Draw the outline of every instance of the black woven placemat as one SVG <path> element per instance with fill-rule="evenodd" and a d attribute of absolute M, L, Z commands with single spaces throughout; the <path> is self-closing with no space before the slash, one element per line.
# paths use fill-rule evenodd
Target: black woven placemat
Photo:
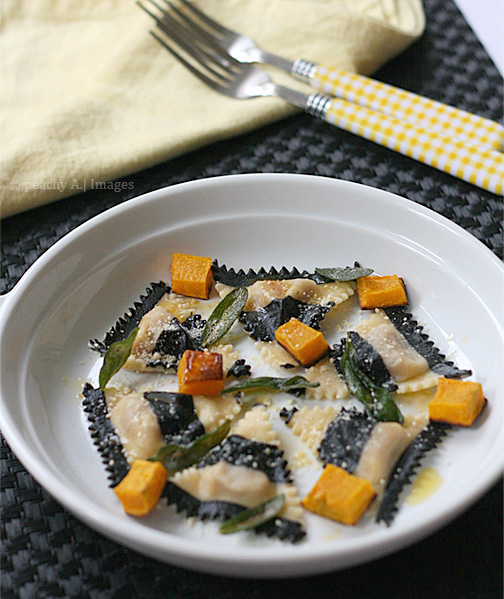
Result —
<path fill-rule="evenodd" d="M 305 597 L 310 596 L 397 598 L 493 599 L 502 597 L 502 481 L 461 517 L 430 538 L 396 554 L 350 570 L 292 581 L 241 581 L 192 572 L 160 564 L 113 543 L 71 516 L 26 472 L 2 438 L 2 514 L 1 597 L 40 598 L 58 597 L 81 598 L 143 598 L 166 597 L 176 599 Z M 233 140 L 221 142 L 124 179 L 133 187 L 121 191 L 95 190 L 2 221 L 2 263 L 0 293 L 8 292 L 32 263 L 58 239 L 84 221 L 114 205 L 150 190 L 190 180 L 220 175 L 253 172 L 289 172 L 315 174 L 359 182 L 391 191 L 433 209 L 468 230 L 502 258 L 502 205 L 501 198 L 301 114 Z M 451 0 L 424 0 L 428 23 L 425 37 L 375 75 L 379 79 L 496 120 L 502 120 L 502 78 Z"/>

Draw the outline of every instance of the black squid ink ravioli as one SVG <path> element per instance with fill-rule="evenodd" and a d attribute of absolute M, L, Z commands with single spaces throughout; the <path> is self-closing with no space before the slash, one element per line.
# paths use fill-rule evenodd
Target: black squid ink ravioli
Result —
<path fill-rule="evenodd" d="M 300 541 L 305 535 L 300 501 L 277 436 L 272 428 L 267 408 L 262 405 L 256 405 L 237 421 L 226 438 L 195 465 L 176 473 L 168 479 L 163 495 L 169 505 L 175 505 L 178 512 L 184 512 L 187 517 L 195 517 L 200 520 L 225 520 L 245 509 L 283 493 L 287 504 L 278 517 L 256 528 L 256 532 L 292 542 Z M 134 460 L 151 457 L 166 443 L 185 445 L 237 415 L 242 408 L 234 397 L 226 396 L 212 398 L 165 392 L 151 392 L 140 393 L 94 389 L 87 383 L 84 389 L 84 409 L 88 414 L 91 434 L 104 462 L 112 486 L 116 486 L 127 473 Z M 117 410 L 124 408 L 118 417 Z M 127 417 L 121 422 L 123 413 Z"/>
<path fill-rule="evenodd" d="M 436 447 L 451 427 L 447 424 L 427 421 L 426 417 L 406 418 L 403 424 L 389 421 L 385 422 L 376 421 L 364 411 L 356 408 L 346 409 L 337 409 L 330 406 L 323 409 L 318 406 L 311 408 L 305 406 L 301 408 L 283 409 L 280 414 L 292 431 L 296 435 L 310 448 L 323 465 L 332 464 L 339 467 L 356 476 L 370 481 L 377 494 L 375 501 L 376 521 L 390 525 L 398 508 L 398 500 L 402 490 L 411 481 L 425 455 Z"/>
<path fill-rule="evenodd" d="M 151 284 L 131 309 L 124 314 L 107 332 L 103 340 L 93 339 L 88 342 L 90 349 L 104 356 L 111 344 L 124 340 L 138 326 L 138 330 L 131 353 L 123 367 L 127 370 L 142 372 L 174 373 L 185 349 L 201 350 L 201 337 L 206 321 L 198 312 L 202 306 L 202 302 L 194 298 L 190 298 L 174 294 L 169 286 L 161 282 Z M 229 376 L 238 378 L 249 375 L 250 367 L 232 351 L 230 344 L 218 348 L 224 359 L 224 366 Z"/>
<path fill-rule="evenodd" d="M 234 421 L 229 434 L 199 462 L 169 477 L 162 497 L 187 517 L 202 520 L 223 520 L 282 493 L 287 501 L 279 516 L 259 526 L 255 531 L 296 543 L 306 536 L 303 513 L 295 483 L 295 475 L 289 469 L 279 439 L 272 426 L 269 408 L 261 403 L 245 410 L 239 395 L 227 394 L 216 397 L 194 396 L 174 392 L 138 390 L 112 386 L 98 390 L 85 383 L 83 406 L 88 418 L 90 432 L 114 487 L 123 479 L 135 459 L 150 459 L 164 443 L 188 444 L 227 421 Z M 389 308 L 369 314 L 331 348 L 330 354 L 318 364 L 302 371 L 309 381 L 318 383 L 318 387 L 306 390 L 305 397 L 314 400 L 313 406 L 304 404 L 279 414 L 292 433 L 311 449 L 323 465 L 331 463 L 371 480 L 378 491 L 376 520 L 392 523 L 402 488 L 410 481 L 424 456 L 440 442 L 450 426 L 426 421 L 422 416 L 405 419 L 405 423 L 375 421 L 364 409 L 342 408 L 331 400 L 351 398 L 340 369 L 347 338 L 356 346 L 358 363 L 374 383 L 391 393 L 405 394 L 434 387 L 439 376 L 461 378 L 471 374 L 448 362 L 405 308 Z M 222 299 L 235 287 L 247 287 L 249 296 L 239 321 L 264 362 L 276 366 L 273 349 L 276 328 L 294 317 L 317 330 L 328 314 L 355 294 L 354 282 L 331 281 L 320 275 L 295 269 L 234 271 L 214 261 L 212 266 L 215 288 Z M 201 301 L 173 294 L 168 284 L 154 282 L 133 306 L 105 335 L 104 341 L 90 340 L 89 347 L 103 356 L 112 343 L 123 340 L 138 326 L 137 339 L 124 368 L 142 372 L 173 373 L 185 349 L 200 350 L 205 319 L 200 315 Z M 228 343 L 210 348 L 223 354 L 227 379 L 251 376 L 251 368 Z M 299 364 L 284 359 L 283 368 L 299 368 Z M 329 400 L 328 405 L 318 405 L 321 399 Z"/>
<path fill-rule="evenodd" d="M 242 429 L 252 416 L 245 417 L 238 425 L 232 436 L 210 454 L 206 461 L 177 475 L 177 482 L 168 481 L 164 494 L 169 504 L 174 503 L 189 516 L 196 516 L 202 520 L 227 518 L 249 506 L 251 497 L 269 498 L 279 493 L 286 497 L 286 505 L 280 517 L 258 528 L 258 532 L 295 542 L 305 535 L 301 520 L 302 511 L 282 452 L 267 425 L 266 414 L 257 408 L 250 414 L 263 414 L 262 420 L 255 418 L 256 432 L 245 431 L 246 437 L 239 435 Z M 236 417 L 242 408 L 236 398 L 229 394 L 217 397 L 191 396 L 178 393 L 133 391 L 128 388 L 94 389 L 88 382 L 84 389 L 84 409 L 87 413 L 92 437 L 102 456 L 112 486 L 117 485 L 125 476 L 134 460 L 150 458 L 166 443 L 188 444 L 199 436 Z M 110 329 L 103 342 L 90 340 L 90 348 L 103 354 L 113 342 L 124 340 L 135 327 L 139 327 L 140 351 L 134 349 L 124 367 L 144 372 L 174 369 L 185 349 L 200 348 L 201 333 L 205 320 L 184 305 L 186 319 L 173 317 L 173 306 L 181 312 L 169 287 L 161 283 L 151 285 L 145 296 Z M 250 376 L 250 368 L 243 359 L 236 359 L 229 368 L 228 377 Z M 212 484 L 220 481 L 219 493 L 201 499 L 202 489 L 208 494 L 207 473 L 210 469 Z M 160 339 L 169 351 L 159 355 Z M 218 455 L 217 464 L 206 463 Z M 166 308 L 168 302 L 172 303 L 170 314 Z M 260 493 L 251 493 L 252 488 L 259 489 Z M 240 490 L 240 479 L 246 488 Z M 235 503 L 224 500 L 234 497 Z M 188 484 L 194 495 L 187 492 Z"/>
<path fill-rule="evenodd" d="M 213 268 L 216 289 L 220 296 L 225 297 L 234 287 L 246 287 L 248 291 L 248 299 L 240 318 L 245 330 L 254 340 L 265 342 L 275 340 L 275 330 L 293 317 L 313 328 L 318 329 L 321 322 L 332 308 L 342 303 L 354 294 L 354 286 L 348 282 L 330 281 L 316 273 L 301 272 L 297 269 L 287 270 L 286 268 L 254 271 L 250 270 L 246 273 L 242 270 L 237 272 L 220 265 L 216 262 Z"/>
<path fill-rule="evenodd" d="M 117 485 L 126 474 L 135 459 L 149 459 L 166 443 L 187 445 L 203 434 L 221 426 L 226 421 L 234 418 L 241 412 L 241 406 L 235 398 L 229 395 L 216 398 L 201 396 L 193 396 L 181 393 L 157 391 L 140 392 L 125 388 L 108 387 L 103 390 L 94 388 L 87 382 L 83 390 L 83 406 L 90 424 L 89 431 L 107 469 L 112 486 Z"/>
<path fill-rule="evenodd" d="M 279 344 L 275 343 L 275 330 L 294 317 L 317 331 L 330 312 L 335 310 L 355 294 L 355 285 L 348 281 L 331 281 L 316 273 L 284 268 L 278 270 L 274 268 L 247 271 L 230 269 L 215 262 L 214 267 L 215 287 L 220 296 L 224 297 L 233 289 L 240 286 L 247 287 L 249 296 L 240 320 L 245 330 L 255 342 L 254 346 L 262 361 L 276 368 L 290 369 L 298 367 L 296 361 Z M 316 382 L 318 386 L 307 388 L 304 395 L 318 399 L 335 399 L 346 396 L 346 389 L 334 368 L 328 364 L 328 358 L 325 358 L 308 369 L 303 369 L 303 375 L 311 382 Z"/>
<path fill-rule="evenodd" d="M 396 391 L 400 394 L 415 392 L 435 387 L 440 376 L 451 378 L 464 378 L 471 375 L 471 371 L 459 369 L 441 353 L 427 335 L 423 332 L 423 328 L 404 307 L 377 309 L 357 323 L 352 331 L 347 332 L 347 336 L 356 348 L 360 368 L 378 385 L 392 392 Z M 331 357 L 337 368 L 341 372 L 340 362 L 346 345 L 346 337 L 332 349 Z"/>
<path fill-rule="evenodd" d="M 277 436 L 272 427 L 267 408 L 261 404 L 248 411 L 235 425 L 228 436 L 204 458 L 197 464 L 179 472 L 170 478 L 164 492 L 169 504 L 174 503 L 179 511 L 185 511 L 187 516 L 201 519 L 224 520 L 237 514 L 245 508 L 250 508 L 282 493 L 286 499 L 286 505 L 279 516 L 260 525 L 255 531 L 292 542 L 300 541 L 305 535 L 303 513 L 298 495 Z"/>

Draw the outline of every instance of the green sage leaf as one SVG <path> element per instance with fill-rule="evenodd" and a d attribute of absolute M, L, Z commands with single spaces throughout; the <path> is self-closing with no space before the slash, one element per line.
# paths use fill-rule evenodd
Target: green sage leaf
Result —
<path fill-rule="evenodd" d="M 319 382 L 311 382 L 299 375 L 287 379 L 278 377 L 262 377 L 252 378 L 236 384 L 225 389 L 220 393 L 222 394 L 234 392 L 251 391 L 262 389 L 271 390 L 282 392 L 288 392 L 293 390 L 302 389 L 309 387 L 315 387 L 319 386 Z"/>
<path fill-rule="evenodd" d="M 354 280 L 371 274 L 375 271 L 373 269 L 356 266 L 352 267 L 346 267 L 324 268 L 315 268 L 316 273 L 330 280 L 334 281 L 345 282 Z"/>
<path fill-rule="evenodd" d="M 259 505 L 246 509 L 225 521 L 220 527 L 219 532 L 222 534 L 230 534 L 257 527 L 277 516 L 285 504 L 285 495 L 280 494 Z"/>
<path fill-rule="evenodd" d="M 392 421 L 402 424 L 403 417 L 397 405 L 389 392 L 385 389 L 377 385 L 364 373 L 359 368 L 355 357 L 356 353 L 355 347 L 347 337 L 346 346 L 341 361 L 341 365 L 344 378 L 349 390 L 357 399 L 363 403 L 370 416 L 379 421 Z"/>
<path fill-rule="evenodd" d="M 162 446 L 152 458 L 149 458 L 150 461 L 161 461 L 168 471 L 169 475 L 192 465 L 202 459 L 212 448 L 216 446 L 225 438 L 229 431 L 231 426 L 231 420 L 226 420 L 223 424 L 213 431 L 197 437 L 194 441 L 187 445 L 166 444 Z"/>
<path fill-rule="evenodd" d="M 226 334 L 234 323 L 239 317 L 248 299 L 248 290 L 244 287 L 238 287 L 232 291 L 222 299 L 213 311 L 206 323 L 202 333 L 201 342 L 202 347 L 204 348 L 212 345 Z"/>
<path fill-rule="evenodd" d="M 104 389 L 106 385 L 113 375 L 117 373 L 127 360 L 130 354 L 138 332 L 138 327 L 132 330 L 132 331 L 128 337 L 122 340 L 111 344 L 108 349 L 104 357 L 104 361 L 100 370 L 99 377 L 99 383 L 100 389 Z"/>

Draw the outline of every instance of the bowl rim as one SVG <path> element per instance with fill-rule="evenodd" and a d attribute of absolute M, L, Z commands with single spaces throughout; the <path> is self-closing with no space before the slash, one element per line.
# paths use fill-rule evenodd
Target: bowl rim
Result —
<path fill-rule="evenodd" d="M 301 179 L 315 184 L 321 181 L 361 191 L 365 189 L 387 201 L 392 200 L 405 207 L 414 207 L 415 211 L 463 235 L 499 267 L 504 276 L 504 267 L 493 252 L 468 232 L 443 216 L 419 204 L 386 191 L 373 188 L 357 183 L 313 175 L 264 173 L 226 175 L 189 181 L 148 192 L 108 209 L 79 225 L 48 248 L 23 275 L 13 289 L 0 298 L 0 336 L 3 332 L 5 323 L 30 284 L 31 280 L 50 266 L 51 261 L 67 247 L 101 224 L 114 219 L 120 214 L 139 209 L 145 205 L 186 189 L 220 185 L 238 181 L 245 186 L 251 181 L 297 181 Z M 65 487 L 63 480 L 49 469 L 43 467 L 45 463 L 20 441 L 16 425 L 9 412 L 2 394 L 0 394 L 0 427 L 5 438 L 20 461 L 38 482 L 45 488 L 67 509 L 88 525 L 118 542 L 162 560 L 186 567 L 191 567 L 186 561 L 194 558 L 194 540 L 180 538 L 167 532 L 148 529 L 142 525 L 144 540 L 140 543 L 119 536 L 115 520 L 76 496 Z M 292 553 L 288 551 L 280 556 L 275 556 L 275 568 L 269 571 L 268 566 L 275 549 L 261 547 L 261 551 L 240 547 L 240 552 L 234 555 L 227 549 L 223 552 L 218 551 L 208 559 L 200 556 L 197 569 L 216 573 L 220 570 L 215 564 L 215 559 L 225 559 L 227 563 L 221 572 L 232 576 L 240 566 L 246 565 L 249 576 L 262 569 L 262 575 L 291 576 L 328 571 L 327 563 L 321 566 L 319 560 L 327 558 L 327 548 L 310 548 L 310 552 Z M 456 509 L 442 511 L 436 515 L 428 529 L 421 523 L 409 530 L 407 535 L 400 531 L 388 530 L 387 547 L 380 537 L 370 543 L 370 536 L 359 537 L 350 540 L 340 567 L 352 565 L 387 554 L 426 536 L 462 512 L 493 485 L 502 474 L 502 464 L 497 464 L 493 470 L 486 472 L 479 487 L 470 491 Z M 170 536 L 170 549 L 166 548 L 166 535 Z"/>

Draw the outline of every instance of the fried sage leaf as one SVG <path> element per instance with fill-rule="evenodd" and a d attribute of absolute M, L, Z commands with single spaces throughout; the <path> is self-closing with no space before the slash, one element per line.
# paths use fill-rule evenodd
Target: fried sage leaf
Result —
<path fill-rule="evenodd" d="M 212 345 L 226 334 L 241 314 L 248 298 L 248 290 L 243 287 L 239 287 L 233 290 L 220 301 L 208 319 L 202 333 L 201 342 L 201 346 L 204 348 Z"/>
<path fill-rule="evenodd" d="M 315 268 L 316 273 L 330 280 L 334 281 L 345 282 L 354 280 L 372 274 L 375 270 L 358 266 L 350 267 L 346 267 L 324 268 Z"/>
<path fill-rule="evenodd" d="M 213 431 L 202 435 L 198 437 L 188 445 L 166 444 L 160 448 L 150 461 L 161 461 L 168 471 L 169 475 L 186 468 L 201 460 L 211 449 L 219 444 L 226 436 L 230 430 L 231 420 L 226 420 L 223 424 Z"/>
<path fill-rule="evenodd" d="M 280 494 L 263 503 L 250 508 L 245 509 L 227 520 L 220 526 L 219 532 L 222 534 L 230 534 L 257 527 L 277 516 L 285 504 L 285 495 Z"/>
<path fill-rule="evenodd" d="M 370 416 L 379 421 L 393 421 L 402 424 L 403 417 L 397 405 L 388 391 L 382 387 L 377 385 L 359 368 L 356 358 L 356 350 L 351 341 L 347 338 L 345 350 L 341 359 L 341 367 L 345 381 L 351 393 L 359 400 L 363 403 Z"/>
<path fill-rule="evenodd" d="M 130 355 L 138 331 L 138 327 L 135 327 L 129 335 L 128 337 L 123 340 L 112 343 L 107 350 L 104 359 L 99 375 L 99 387 L 103 390 L 108 382 L 114 374 L 116 374 L 124 364 Z"/>
<path fill-rule="evenodd" d="M 290 378 L 272 377 L 262 377 L 252 378 L 227 388 L 222 391 L 221 394 L 236 392 L 246 391 L 265 390 L 263 389 L 283 392 L 288 392 L 306 388 L 319 386 L 319 382 L 311 382 L 299 375 Z"/>

